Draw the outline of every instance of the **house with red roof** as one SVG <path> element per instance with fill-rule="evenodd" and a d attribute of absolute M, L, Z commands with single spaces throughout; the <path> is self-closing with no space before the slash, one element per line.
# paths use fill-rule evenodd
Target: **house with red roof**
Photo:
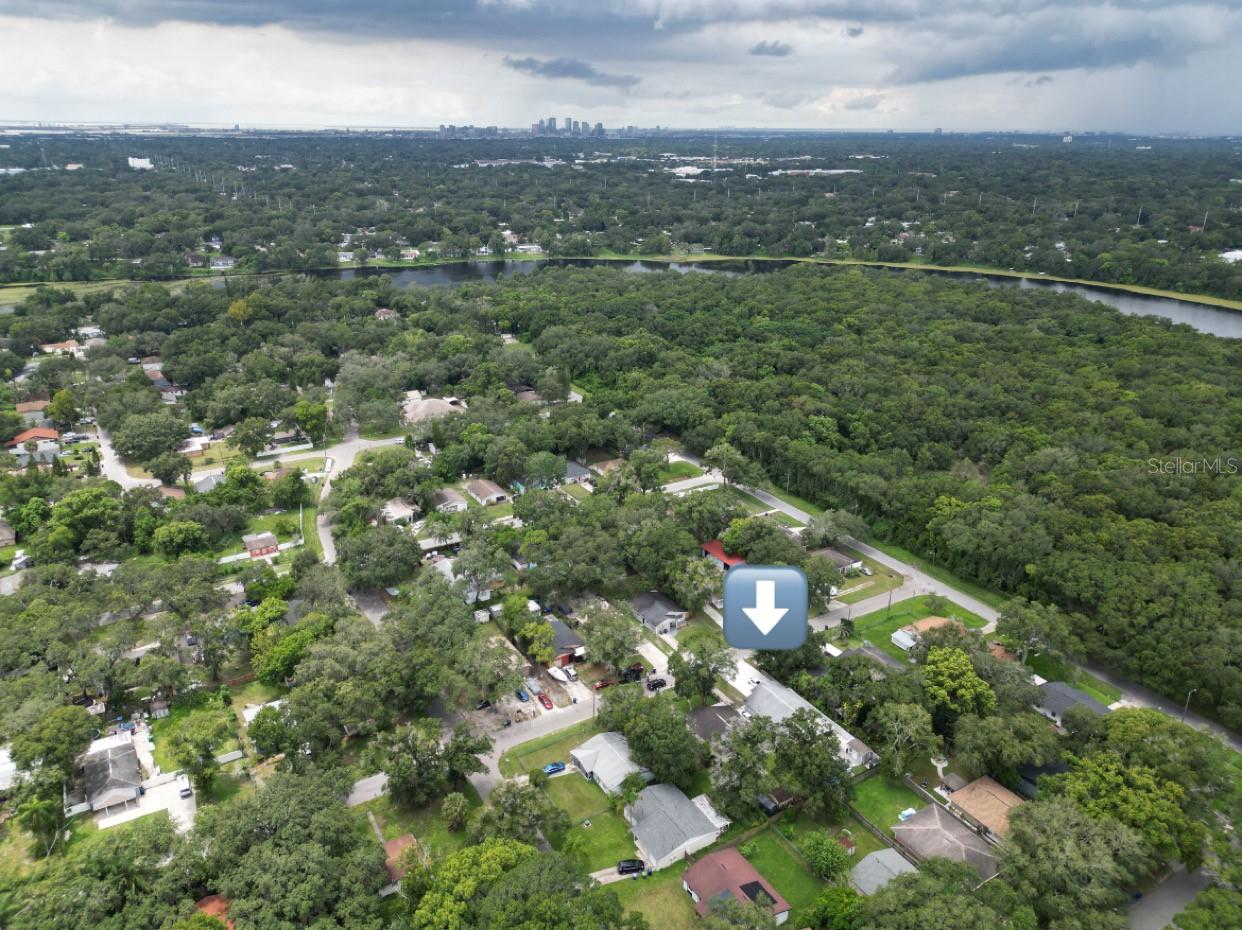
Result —
<path fill-rule="evenodd" d="M 777 925 L 783 925 L 789 917 L 790 905 L 735 847 L 728 847 L 705 856 L 688 869 L 683 876 L 683 887 L 690 896 L 700 916 L 708 916 L 715 904 L 732 899 L 742 904 L 761 902 L 771 907 Z"/>
<path fill-rule="evenodd" d="M 6 448 L 10 449 L 24 446 L 26 442 L 33 440 L 37 442 L 51 441 L 55 442 L 60 440 L 60 434 L 56 429 L 41 427 L 24 430 L 5 443 Z"/>
<path fill-rule="evenodd" d="M 701 544 L 700 549 L 702 556 L 711 560 L 724 572 L 737 565 L 745 564 L 745 559 L 740 556 L 728 554 L 725 550 L 723 543 L 717 538 Z"/>

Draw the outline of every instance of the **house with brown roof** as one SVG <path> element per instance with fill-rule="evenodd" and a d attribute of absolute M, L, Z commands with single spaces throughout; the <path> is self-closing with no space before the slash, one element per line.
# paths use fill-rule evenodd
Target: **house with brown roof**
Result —
<path fill-rule="evenodd" d="M 50 400 L 42 399 L 16 403 L 15 408 L 16 412 L 28 423 L 33 425 L 42 424 L 45 420 L 45 410 L 50 405 Z"/>
<path fill-rule="evenodd" d="M 58 442 L 61 434 L 55 429 L 42 427 L 36 427 L 22 431 L 5 443 L 6 448 L 15 448 L 24 446 L 27 441 L 44 442 Z"/>
<path fill-rule="evenodd" d="M 950 806 L 965 815 L 967 819 L 982 826 L 996 837 L 1004 837 L 1009 831 L 1009 815 L 1012 809 L 1024 803 L 1023 799 L 988 776 L 983 776 L 953 792 L 949 801 Z"/>
<path fill-rule="evenodd" d="M 930 631 L 950 626 L 962 627 L 961 623 L 957 619 L 935 616 L 928 616 L 905 626 L 893 632 L 890 636 L 890 641 L 899 648 L 906 652 L 910 651 L 922 642 L 923 636 Z"/>
<path fill-rule="evenodd" d="M 999 868 L 997 851 L 980 834 L 939 804 L 932 803 L 922 808 L 907 819 L 894 825 L 891 830 L 895 841 L 921 861 L 929 858 L 940 857 L 972 865 L 984 881 L 996 874 Z"/>
<path fill-rule="evenodd" d="M 410 832 L 384 842 L 385 866 L 391 882 L 395 883 L 400 881 L 408 872 L 410 867 L 404 860 L 406 851 L 417 844 L 416 839 Z"/>
<path fill-rule="evenodd" d="M 220 894 L 211 894 L 197 901 L 195 905 L 196 909 L 207 916 L 221 921 L 228 930 L 234 930 L 235 924 L 228 916 L 231 905 L 230 899 Z"/>
<path fill-rule="evenodd" d="M 278 539 L 273 532 L 259 532 L 261 533 L 243 535 L 242 542 L 245 549 L 252 558 L 258 558 L 277 553 L 279 549 Z"/>
<path fill-rule="evenodd" d="M 789 919 L 790 905 L 735 847 L 728 847 L 705 856 L 685 871 L 683 878 L 683 887 L 694 902 L 700 916 L 706 917 L 717 904 L 734 899 L 741 904 L 756 903 L 770 904 L 777 925 L 782 925 Z"/>

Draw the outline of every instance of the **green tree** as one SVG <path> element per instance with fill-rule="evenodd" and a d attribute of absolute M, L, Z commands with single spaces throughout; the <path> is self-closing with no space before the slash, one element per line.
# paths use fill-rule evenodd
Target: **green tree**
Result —
<path fill-rule="evenodd" d="M 467 798 L 461 792 L 454 792 L 447 795 L 444 799 L 441 806 L 441 814 L 449 830 L 456 832 L 463 830 L 469 817 L 471 808 Z"/>
<path fill-rule="evenodd" d="M 931 715 L 921 706 L 916 704 L 891 702 L 883 704 L 875 714 L 871 728 L 880 738 L 886 766 L 894 776 L 900 776 L 910 771 L 916 761 L 929 757 L 940 749 L 940 739 L 935 732 Z"/>
<path fill-rule="evenodd" d="M 594 663 L 603 664 L 618 672 L 625 667 L 637 649 L 639 631 L 635 619 L 619 608 L 592 605 L 584 611 L 582 633 L 588 659 Z"/>
<path fill-rule="evenodd" d="M 247 734 L 260 754 L 264 756 L 271 756 L 286 752 L 293 747 L 293 731 L 285 714 L 281 708 L 266 706 L 260 709 L 247 728 Z"/>
<path fill-rule="evenodd" d="M 54 796 L 41 796 L 35 795 L 27 798 L 18 804 L 15 812 L 17 822 L 34 836 L 42 847 L 45 858 L 51 855 L 61 834 L 65 819 L 62 800 Z"/>
<path fill-rule="evenodd" d="M 153 547 L 155 551 L 169 559 L 174 559 L 185 553 L 203 551 L 210 548 L 210 541 L 203 526 L 195 521 L 178 521 L 174 520 L 157 527 L 152 538 Z"/>
<path fill-rule="evenodd" d="M 313 441 L 322 441 L 328 421 L 328 409 L 326 404 L 302 398 L 296 402 L 293 411 L 293 419 L 299 430 Z"/>
<path fill-rule="evenodd" d="M 697 703 L 706 703 L 712 696 L 717 678 L 731 679 L 737 668 L 732 651 L 717 633 L 705 630 L 697 631 L 687 630 L 679 637 L 679 650 L 668 658 L 669 671 L 675 678 L 674 689 L 677 695 Z"/>
<path fill-rule="evenodd" d="M 490 738 L 474 729 L 464 722 L 455 726 L 448 741 L 444 745 L 443 754 L 449 779 L 454 784 L 463 784 L 469 775 L 485 772 L 488 768 L 481 758 L 490 752 L 493 744 Z"/>
<path fill-rule="evenodd" d="M 1082 645 L 1074 631 L 1074 624 L 1070 616 L 1059 610 L 1055 605 L 1043 604 L 1023 599 L 1015 599 L 1005 602 L 997 622 L 997 633 L 1013 644 L 1018 652 L 1019 661 L 1025 664 L 1032 651 L 1055 658 L 1079 655 L 1082 651 Z"/>
<path fill-rule="evenodd" d="M 238 450 L 248 458 L 254 458 L 268 446 L 272 440 L 273 432 L 270 421 L 260 417 L 250 417 L 236 424 L 233 431 L 226 441 L 229 446 Z"/>
<path fill-rule="evenodd" d="M 827 880 L 839 878 L 851 865 L 851 854 L 846 850 L 837 837 L 825 831 L 814 831 L 802 838 L 800 845 L 804 858 L 820 878 Z"/>
<path fill-rule="evenodd" d="M 853 795 L 853 786 L 846 763 L 840 756 L 840 746 L 836 734 L 824 725 L 819 715 L 809 709 L 800 709 L 777 725 L 775 751 L 777 780 L 789 791 L 805 798 L 805 809 L 814 816 L 836 816 L 842 814 Z"/>
<path fill-rule="evenodd" d="M 518 632 L 518 637 L 525 645 L 526 654 L 536 663 L 546 664 L 551 662 L 555 656 L 555 632 L 549 623 L 538 617 L 526 623 Z"/>
<path fill-rule="evenodd" d="M 861 922 L 864 900 L 858 893 L 848 886 L 841 885 L 828 888 L 820 893 L 810 910 L 808 918 L 815 930 L 858 930 Z"/>
<path fill-rule="evenodd" d="M 190 777 L 199 792 L 209 792 L 219 771 L 219 763 L 215 762 L 221 746 L 233 734 L 233 726 L 227 713 L 218 707 L 205 707 L 192 711 L 183 718 L 167 738 L 169 754 Z"/>
<path fill-rule="evenodd" d="M 754 815 L 758 796 L 771 792 L 778 784 L 773 770 L 772 757 L 776 742 L 775 728 L 769 718 L 757 717 L 739 723 L 728 731 L 715 747 L 711 772 L 713 796 L 720 800 L 726 813 L 735 819 Z"/>
<path fill-rule="evenodd" d="M 449 769 L 440 741 L 440 726 L 435 720 L 422 719 L 402 727 L 383 739 L 381 749 L 384 759 L 383 767 L 388 776 L 387 792 L 396 805 L 407 809 L 421 808 L 444 793 L 448 785 Z"/>
<path fill-rule="evenodd" d="M 714 597 L 721 592 L 723 577 L 715 565 L 706 559 L 691 557 L 682 560 L 673 573 L 671 579 L 671 591 L 678 602 L 690 613 L 697 613 Z"/>
<path fill-rule="evenodd" d="M 150 413 L 138 413 L 125 417 L 112 435 L 113 445 L 118 453 L 130 461 L 147 463 L 166 453 L 173 452 L 190 435 L 188 425 L 181 419 L 168 411 L 158 411 Z"/>
<path fill-rule="evenodd" d="M 976 674 L 968 654 L 957 648 L 933 647 L 929 650 L 923 669 L 923 685 L 939 733 L 951 733 L 958 718 L 965 714 L 983 715 L 995 710 L 996 698 L 990 687 Z"/>
<path fill-rule="evenodd" d="M 187 479 L 192 473 L 192 465 L 189 458 L 179 453 L 173 452 L 165 452 L 146 463 L 147 470 L 163 484 L 169 486 L 173 486 Z"/>
<path fill-rule="evenodd" d="M 1008 716 L 979 717 L 971 714 L 959 718 L 954 734 L 954 742 L 959 760 L 966 771 L 975 775 L 988 774 L 1011 786 L 1017 784 L 1017 768 L 1026 765 L 1042 766 L 1057 761 L 1061 754 L 1057 736 L 1044 718 L 1032 711 Z"/>
<path fill-rule="evenodd" d="M 54 393 L 45 411 L 45 415 L 60 429 L 71 428 L 80 416 L 74 392 L 68 388 L 62 388 Z"/>
<path fill-rule="evenodd" d="M 88 746 L 94 726 L 93 720 L 83 707 L 76 705 L 55 707 L 42 717 L 34 726 L 14 733 L 11 744 L 11 757 L 19 769 L 26 770 L 40 769 L 56 773 L 61 779 L 72 778 L 78 759 Z"/>

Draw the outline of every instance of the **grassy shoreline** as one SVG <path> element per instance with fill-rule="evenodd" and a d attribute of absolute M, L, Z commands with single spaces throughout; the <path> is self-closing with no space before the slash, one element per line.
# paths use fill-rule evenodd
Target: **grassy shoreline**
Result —
<path fill-rule="evenodd" d="M 1242 312 L 1242 301 L 1212 295 L 1181 292 L 1117 282 L 1109 282 L 976 265 L 939 265 L 911 262 L 897 262 L 816 256 L 778 256 L 677 253 L 658 255 L 610 253 L 590 256 L 560 256 L 509 254 L 494 258 L 476 256 L 405 261 L 377 260 L 361 267 L 351 264 L 310 269 L 189 275 L 166 279 L 110 279 L 64 282 L 25 282 L 0 285 L 0 307 L 22 300 L 41 285 L 85 291 L 147 283 L 184 286 L 188 282 L 226 278 L 256 278 L 305 273 L 322 273 L 328 271 L 356 271 L 371 268 L 382 270 L 400 270 L 428 268 L 482 261 L 578 261 L 623 262 L 644 261 L 658 263 L 693 262 L 704 264 L 741 261 L 790 263 L 820 265 L 874 267 L 961 275 L 972 274 L 1057 283 L 1173 300 Z"/>

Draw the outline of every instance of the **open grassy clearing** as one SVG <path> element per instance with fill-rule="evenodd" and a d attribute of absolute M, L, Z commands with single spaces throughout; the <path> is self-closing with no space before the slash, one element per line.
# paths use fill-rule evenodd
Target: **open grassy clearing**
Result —
<path fill-rule="evenodd" d="M 352 809 L 366 835 L 375 836 L 366 814 L 373 813 L 386 842 L 410 832 L 434 862 L 440 860 L 466 845 L 467 835 L 465 830 L 453 831 L 449 829 L 441 812 L 442 800 L 438 800 L 423 808 L 413 811 L 400 808 L 385 795 Z M 472 814 L 483 805 L 476 790 L 467 782 L 460 791 L 469 801 Z"/>
<path fill-rule="evenodd" d="M 900 573 L 848 547 L 846 551 L 859 557 L 872 572 L 871 576 L 859 574 L 845 579 L 840 587 L 841 593 L 834 599 L 849 605 L 887 592 L 901 586 L 903 579 Z"/>
<path fill-rule="evenodd" d="M 854 620 L 854 634 L 849 641 L 851 645 L 862 645 L 865 640 L 903 662 L 910 658 L 900 649 L 891 643 L 890 636 L 895 630 L 929 616 L 942 616 L 959 620 L 968 629 L 979 629 L 986 625 L 986 620 L 950 601 L 943 608 L 933 609 L 927 605 L 931 595 L 923 595 L 897 602 L 889 608 L 883 608 Z"/>
<path fill-rule="evenodd" d="M 566 835 L 553 842 L 559 850 L 569 837 L 579 833 L 583 837 L 582 856 L 587 871 L 592 872 L 615 865 L 620 859 L 635 857 L 635 846 L 628 826 L 621 815 L 613 810 L 612 801 L 600 788 L 574 770 L 550 780 L 546 790 L 550 798 L 570 816 L 571 826 Z"/>
<path fill-rule="evenodd" d="M 514 747 L 501 755 L 498 764 L 501 774 L 509 777 L 527 773 L 552 761 L 569 761 L 569 751 L 601 730 L 593 718 L 573 724 L 564 729 L 538 737 Z"/>
<path fill-rule="evenodd" d="M 1033 672 L 1050 681 L 1063 681 L 1081 690 L 1107 706 L 1121 698 L 1122 692 L 1117 688 L 1103 681 L 1085 670 L 1051 657 L 1040 655 L 1028 657 L 1027 664 Z"/>
<path fill-rule="evenodd" d="M 697 930 L 701 922 L 691 900 L 681 885 L 684 868 L 674 867 L 659 872 L 650 877 L 636 877 L 610 885 L 626 910 L 643 914 L 651 927 L 661 930 Z"/>
<path fill-rule="evenodd" d="M 775 890 L 791 905 L 792 911 L 789 918 L 789 926 L 802 927 L 807 924 L 806 913 L 826 885 L 806 868 L 800 859 L 788 848 L 774 830 L 768 828 L 744 843 L 739 848 L 750 862 L 771 884 Z"/>
<path fill-rule="evenodd" d="M 680 460 L 675 460 L 667 463 L 658 473 L 658 480 L 662 485 L 678 481 L 699 477 L 705 473 L 701 469 L 688 461 Z"/>

